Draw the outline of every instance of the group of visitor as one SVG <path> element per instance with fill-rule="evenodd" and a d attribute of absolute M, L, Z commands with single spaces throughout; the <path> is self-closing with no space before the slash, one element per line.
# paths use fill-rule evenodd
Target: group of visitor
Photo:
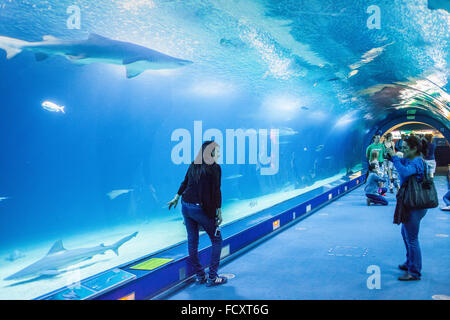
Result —
<path fill-rule="evenodd" d="M 369 161 L 367 184 L 365 189 L 367 201 L 367 205 L 375 204 L 384 205 L 388 205 L 388 202 L 385 197 L 386 192 L 394 193 L 394 188 L 399 189 L 400 187 L 397 170 L 395 168 L 392 161 L 388 161 L 387 159 L 390 153 L 396 153 L 402 157 L 402 148 L 403 142 L 401 139 L 394 144 L 391 132 L 387 134 L 383 142 L 381 142 L 381 133 L 377 132 L 373 139 L 373 143 L 369 145 L 366 151 L 366 155 Z"/>
<path fill-rule="evenodd" d="M 394 217 L 394 222 L 402 225 L 402 235 L 406 249 L 406 261 L 398 267 L 407 272 L 398 279 L 403 281 L 420 280 L 421 274 L 421 253 L 418 240 L 419 223 L 426 213 L 427 209 L 405 208 L 398 204 L 404 200 L 398 195 L 412 176 L 419 183 L 425 182 L 432 178 L 437 165 L 434 159 L 435 146 L 432 140 L 432 136 L 420 137 L 413 135 L 403 137 L 394 143 L 392 134 L 388 133 L 383 141 L 381 141 L 381 132 L 377 132 L 366 152 L 366 156 L 369 161 L 369 172 L 365 190 L 367 198 L 367 205 L 375 204 L 388 205 L 385 195 L 388 190 L 392 193 L 397 189 L 397 205 Z M 217 163 L 219 156 L 219 145 L 213 141 L 206 141 L 202 146 L 195 160 L 191 163 L 175 197 L 168 204 L 170 209 L 177 206 L 179 199 L 182 198 L 182 212 L 188 236 L 189 261 L 198 283 L 213 287 L 227 282 L 227 278 L 217 274 L 220 260 L 222 241 L 220 226 L 222 222 L 221 209 L 222 202 L 221 189 L 221 166 Z M 212 244 L 211 258 L 208 276 L 205 272 L 200 262 L 198 253 L 199 239 L 199 230 L 204 230 L 208 235 Z M 450 205 L 450 191 L 445 197 L 446 205 Z"/>
<path fill-rule="evenodd" d="M 420 280 L 422 264 L 421 253 L 418 237 L 420 222 L 426 213 L 428 208 L 437 206 L 437 196 L 433 206 L 410 206 L 407 197 L 406 192 L 411 193 L 412 188 L 406 191 L 408 184 L 431 182 L 436 169 L 435 152 L 436 146 L 431 135 L 420 136 L 416 135 L 402 136 L 397 142 L 393 142 L 391 133 L 386 134 L 384 141 L 381 141 L 381 132 L 376 132 L 372 142 L 366 150 L 366 154 L 369 164 L 368 176 L 365 189 L 367 205 L 375 204 L 384 206 L 388 205 L 385 195 L 388 189 L 393 194 L 393 188 L 397 189 L 397 202 L 394 217 L 394 223 L 402 225 L 401 232 L 406 250 L 406 261 L 398 267 L 406 273 L 398 279 L 404 281 Z M 426 192 L 419 188 L 416 192 Z"/>
<path fill-rule="evenodd" d="M 407 140 L 414 135 L 408 136 L 402 134 L 400 138 L 394 143 L 392 133 L 387 133 L 382 143 L 381 138 L 381 132 L 377 132 L 374 137 L 372 142 L 366 150 L 366 156 L 369 162 L 368 171 L 367 184 L 365 189 L 367 205 L 375 204 L 382 205 L 389 205 L 385 197 L 386 192 L 394 193 L 394 189 L 400 190 L 400 182 L 398 172 L 393 161 L 387 161 L 391 153 L 403 158 L 403 150 Z M 436 145 L 433 141 L 433 135 L 428 134 L 424 136 L 415 136 L 426 148 L 425 154 L 420 154 L 427 166 L 430 177 L 433 178 L 436 168 L 435 153 Z"/>

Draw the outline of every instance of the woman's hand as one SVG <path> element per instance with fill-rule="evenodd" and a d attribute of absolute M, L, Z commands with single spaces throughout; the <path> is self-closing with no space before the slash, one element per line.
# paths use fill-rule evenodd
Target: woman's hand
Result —
<path fill-rule="evenodd" d="M 221 208 L 218 208 L 216 214 L 216 225 L 218 226 L 222 224 L 223 218 L 222 220 Z"/>
<path fill-rule="evenodd" d="M 177 194 L 174 198 L 175 199 L 173 199 L 166 204 L 170 207 L 168 207 L 169 211 L 172 207 L 173 205 L 174 209 L 175 209 L 178 203 L 179 197 L 181 197 Z"/>

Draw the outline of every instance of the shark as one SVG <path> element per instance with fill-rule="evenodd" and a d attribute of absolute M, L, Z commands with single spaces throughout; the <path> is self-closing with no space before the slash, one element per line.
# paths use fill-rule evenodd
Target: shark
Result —
<path fill-rule="evenodd" d="M 23 51 L 28 51 L 34 53 L 37 61 L 42 61 L 51 56 L 63 56 L 73 63 L 84 65 L 94 63 L 105 63 L 125 66 L 127 78 L 133 78 L 148 70 L 160 70 L 177 68 L 192 64 L 192 61 L 176 58 L 146 47 L 128 42 L 115 40 L 93 33 L 91 33 L 86 40 L 63 40 L 50 35 L 44 35 L 43 41 L 33 42 L 26 41 L 3 36 L 0 36 L 0 49 L 6 50 L 6 58 L 11 59 Z"/>
<path fill-rule="evenodd" d="M 107 196 L 112 200 L 123 194 L 125 194 L 129 193 L 133 191 L 133 189 L 120 189 L 118 190 L 112 190 L 111 192 L 107 193 Z"/>
<path fill-rule="evenodd" d="M 106 251 L 111 250 L 117 255 L 119 254 L 119 247 L 136 236 L 138 232 L 134 232 L 134 233 L 121 239 L 114 244 L 106 246 L 103 244 L 88 248 L 81 248 L 69 250 L 64 248 L 62 240 L 56 241 L 45 256 L 39 260 L 19 271 L 5 278 L 4 280 L 16 280 L 41 276 L 54 276 L 60 274 L 63 269 L 80 262 L 90 259 L 96 255 L 105 254 Z"/>

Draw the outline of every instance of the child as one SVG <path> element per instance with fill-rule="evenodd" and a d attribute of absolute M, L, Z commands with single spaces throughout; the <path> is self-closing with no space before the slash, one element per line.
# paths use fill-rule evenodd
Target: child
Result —
<path fill-rule="evenodd" d="M 388 205 L 388 202 L 382 195 L 386 193 L 387 189 L 382 187 L 384 182 L 387 181 L 383 177 L 378 175 L 376 171 L 376 166 L 374 162 L 369 165 L 369 175 L 367 180 L 367 184 L 365 188 L 366 198 L 367 204 L 369 207 L 371 203 L 383 205 L 385 206 Z"/>
<path fill-rule="evenodd" d="M 392 168 L 391 175 L 392 173 L 391 184 L 395 187 L 397 191 L 400 189 L 400 183 L 399 176 L 397 170 L 393 165 L 392 161 L 390 159 L 389 162 L 391 164 Z M 395 153 L 398 157 L 403 158 L 403 153 L 399 151 Z"/>
<path fill-rule="evenodd" d="M 392 167 L 392 171 L 391 172 L 392 176 L 391 181 L 391 185 L 398 191 L 400 188 L 399 178 L 397 170 L 396 171 L 395 167 Z"/>
<path fill-rule="evenodd" d="M 384 173 L 381 167 L 380 168 L 379 157 L 379 151 L 375 150 L 373 150 L 370 155 L 369 166 L 372 165 L 374 166 L 374 171 L 379 177 L 383 177 L 384 175 Z"/>
<path fill-rule="evenodd" d="M 393 163 L 389 161 L 384 161 L 385 173 L 388 177 L 387 181 L 389 188 L 390 193 L 394 193 L 394 188 L 393 171 L 392 173 L 393 167 Z M 388 133 L 386 136 L 384 143 L 385 149 L 384 159 L 387 159 L 387 151 L 390 150 L 394 151 L 395 145 L 394 147 L 394 143 L 392 139 L 392 134 Z"/>
<path fill-rule="evenodd" d="M 375 168 L 374 171 L 378 177 L 387 182 L 386 175 L 383 164 L 380 165 L 379 158 L 379 151 L 375 150 L 374 149 L 371 153 L 371 158 L 369 164 L 373 164 Z M 380 193 L 384 196 L 387 190 L 387 189 L 382 187 L 384 187 L 384 182 L 380 182 L 379 184 L 380 188 L 384 191 Z"/>

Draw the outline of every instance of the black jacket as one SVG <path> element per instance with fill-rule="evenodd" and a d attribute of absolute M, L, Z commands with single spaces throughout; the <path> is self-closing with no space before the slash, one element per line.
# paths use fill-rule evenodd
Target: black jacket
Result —
<path fill-rule="evenodd" d="M 205 174 L 202 174 L 198 182 L 193 181 L 190 177 L 190 172 L 193 168 L 194 164 L 191 164 L 187 172 L 184 180 L 181 184 L 177 194 L 182 195 L 182 200 L 188 203 L 200 204 L 203 210 L 208 217 L 212 218 L 216 218 L 216 209 L 221 208 L 222 201 L 221 192 L 221 166 L 215 163 L 208 166 Z"/>

